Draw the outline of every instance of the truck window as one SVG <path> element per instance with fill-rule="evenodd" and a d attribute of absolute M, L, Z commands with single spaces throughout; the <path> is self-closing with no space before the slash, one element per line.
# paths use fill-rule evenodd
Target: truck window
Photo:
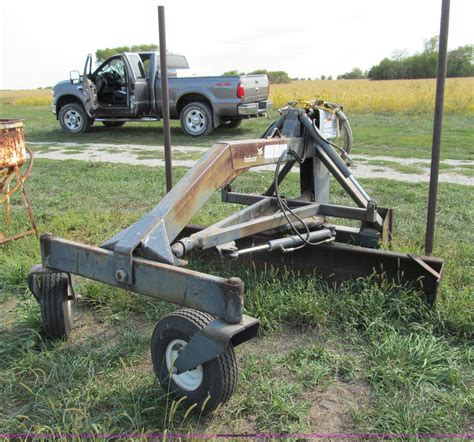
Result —
<path fill-rule="evenodd" d="M 123 60 L 120 56 L 120 58 L 115 58 L 101 68 L 97 73 L 99 75 L 108 72 L 114 71 L 118 73 L 124 79 L 126 78 L 126 74 L 125 65 Z"/>
<path fill-rule="evenodd" d="M 128 57 L 131 64 L 132 69 L 136 79 L 142 79 L 146 78 L 144 69 L 139 56 L 136 54 L 129 54 Z"/>
<path fill-rule="evenodd" d="M 148 57 L 148 59 L 143 60 L 144 68 L 145 66 L 145 71 L 149 79 L 150 78 L 152 77 L 151 72 L 151 61 Z"/>

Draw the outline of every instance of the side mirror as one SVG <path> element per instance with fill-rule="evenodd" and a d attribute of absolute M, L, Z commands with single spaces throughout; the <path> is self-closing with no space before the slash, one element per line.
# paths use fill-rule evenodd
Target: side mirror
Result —
<path fill-rule="evenodd" d="M 70 79 L 71 83 L 79 82 L 80 80 L 80 72 L 77 70 L 70 72 Z"/>

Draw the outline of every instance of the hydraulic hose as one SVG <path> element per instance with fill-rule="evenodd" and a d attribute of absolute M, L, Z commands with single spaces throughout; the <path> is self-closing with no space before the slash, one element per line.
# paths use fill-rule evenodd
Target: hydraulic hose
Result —
<path fill-rule="evenodd" d="M 345 177 L 347 178 L 352 175 L 350 170 L 341 158 L 330 144 L 320 133 L 315 127 L 312 121 L 306 114 L 302 114 L 299 118 L 300 121 L 303 125 L 309 135 L 315 140 L 317 144 L 331 160 Z M 320 159 L 324 162 L 324 158 Z M 325 163 L 326 167 L 329 166 Z"/>
<path fill-rule="evenodd" d="M 353 136 L 351 127 L 347 118 L 343 112 L 342 110 L 337 110 L 336 114 L 341 121 L 342 131 L 344 131 L 344 144 L 343 149 L 349 156 L 351 151 L 353 142 Z"/>

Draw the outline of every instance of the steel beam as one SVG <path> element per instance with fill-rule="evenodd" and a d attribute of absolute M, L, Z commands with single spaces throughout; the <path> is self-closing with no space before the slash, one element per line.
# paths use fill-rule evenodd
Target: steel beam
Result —
<path fill-rule="evenodd" d="M 176 304 L 200 310 L 221 318 L 230 323 L 238 323 L 242 321 L 244 285 L 240 278 L 230 278 L 226 279 L 178 267 L 134 257 L 133 262 L 134 282 L 131 286 L 118 281 L 116 277 L 116 255 L 111 251 L 66 240 L 46 234 L 41 236 L 40 240 L 43 266 L 47 269 L 81 276 L 117 287 L 125 288 L 135 292 L 170 302 Z"/>
<path fill-rule="evenodd" d="M 256 218 L 240 224 L 232 225 L 218 229 L 212 229 L 202 236 L 198 234 L 197 246 L 202 249 L 214 247 L 222 244 L 258 233 L 288 225 L 288 222 L 283 212 L 278 212 L 273 214 Z M 317 215 L 320 205 L 315 203 L 293 209 L 293 213 L 297 214 L 302 219 L 308 218 Z M 295 223 L 300 223 L 293 215 L 289 214 L 290 220 L 292 217 Z"/>
<path fill-rule="evenodd" d="M 369 222 L 375 222 L 376 219 L 374 210 L 370 206 L 367 208 L 360 208 L 343 206 L 328 204 L 319 204 L 315 215 L 329 216 Z M 250 205 L 263 200 L 270 200 L 276 205 L 277 198 L 275 197 L 259 195 L 253 195 L 234 192 L 224 191 L 222 195 L 222 200 L 225 202 Z M 290 207 L 302 207 L 311 205 L 315 205 L 315 203 L 294 199 L 287 199 L 286 201 Z"/>

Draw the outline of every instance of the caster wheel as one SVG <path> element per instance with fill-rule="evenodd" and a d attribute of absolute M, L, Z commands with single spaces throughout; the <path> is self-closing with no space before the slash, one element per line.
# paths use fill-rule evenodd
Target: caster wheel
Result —
<path fill-rule="evenodd" d="M 43 274 L 41 278 L 41 289 L 40 306 L 43 332 L 48 338 L 53 340 L 66 339 L 70 332 L 73 324 L 73 320 L 72 301 L 69 295 L 69 286 L 67 276 L 63 273 L 48 272 Z"/>
<path fill-rule="evenodd" d="M 212 315 L 191 309 L 182 309 L 165 317 L 157 323 L 151 341 L 151 351 L 154 370 L 159 381 L 164 390 L 177 400 L 185 397 L 184 402 L 187 406 L 197 404 L 193 411 L 202 414 L 207 414 L 215 410 L 221 403 L 225 403 L 232 395 L 237 383 L 237 366 L 235 354 L 231 344 L 222 355 L 182 374 L 173 373 L 173 365 L 180 352 L 187 344 L 195 333 L 199 332 L 210 322 L 215 319 Z"/>

